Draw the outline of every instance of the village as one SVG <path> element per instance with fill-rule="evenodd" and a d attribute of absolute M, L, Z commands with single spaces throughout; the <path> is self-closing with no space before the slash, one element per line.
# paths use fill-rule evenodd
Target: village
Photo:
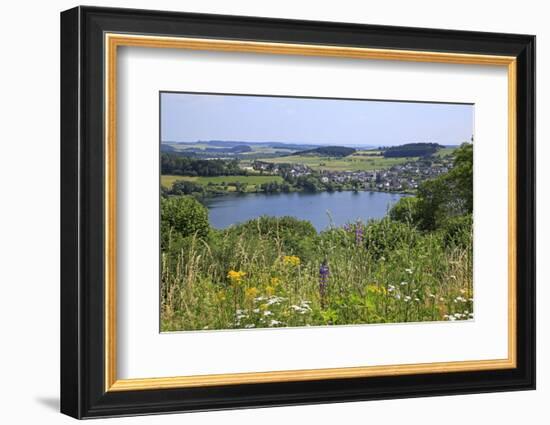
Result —
<path fill-rule="evenodd" d="M 423 181 L 449 172 L 453 166 L 452 156 L 446 157 L 432 157 L 419 159 L 384 169 L 363 171 L 348 171 L 324 169 L 315 170 L 304 164 L 277 164 L 259 161 L 255 161 L 251 167 L 254 171 L 282 176 L 286 181 L 308 176 L 317 178 L 325 186 L 348 187 L 354 190 L 363 190 L 397 192 L 414 192 Z"/>

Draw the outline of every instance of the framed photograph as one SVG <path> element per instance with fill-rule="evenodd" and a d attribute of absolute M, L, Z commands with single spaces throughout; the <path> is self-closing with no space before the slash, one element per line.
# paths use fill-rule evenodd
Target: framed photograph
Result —
<path fill-rule="evenodd" d="M 61 193 L 62 197 L 61 360 L 61 412 L 80 418 L 535 389 L 535 36 L 121 9 L 78 7 L 61 13 Z"/>

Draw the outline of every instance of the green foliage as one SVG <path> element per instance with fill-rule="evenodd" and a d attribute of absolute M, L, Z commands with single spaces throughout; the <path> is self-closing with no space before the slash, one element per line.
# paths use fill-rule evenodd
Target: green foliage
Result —
<path fill-rule="evenodd" d="M 161 198 L 161 231 L 166 239 L 168 233 L 173 232 L 177 233 L 181 237 L 185 237 L 195 235 L 202 237 L 206 236 L 209 230 L 208 213 L 207 209 L 199 202 L 191 196 L 179 196 L 175 197 Z"/>
<path fill-rule="evenodd" d="M 308 257 L 313 240 L 317 237 L 317 233 L 314 227 L 309 221 L 299 220 L 290 216 L 280 217 L 262 216 L 253 220 L 234 226 L 227 230 L 227 233 L 232 236 L 237 236 L 246 239 L 250 239 L 255 235 L 270 241 L 278 248 L 280 252 L 284 252 L 290 255 L 298 255 L 302 257 Z"/>
<path fill-rule="evenodd" d="M 445 246 L 452 247 L 454 246 L 464 248 L 472 244 L 472 224 L 473 218 L 471 214 L 466 214 L 468 215 L 454 217 L 447 220 L 440 230 Z"/>
<path fill-rule="evenodd" d="M 419 198 L 415 197 L 403 197 L 396 203 L 393 206 L 389 213 L 390 218 L 396 221 L 400 221 L 404 223 L 416 223 L 418 220 L 418 208 Z"/>
<path fill-rule="evenodd" d="M 221 231 L 212 231 L 204 238 L 189 236 L 174 244 L 172 233 L 162 256 L 162 330 L 220 329 L 400 322 L 468 319 L 472 317 L 472 295 L 471 240 L 458 238 L 461 226 L 458 222 L 454 230 L 425 233 L 408 224 L 387 219 L 330 229 L 317 235 L 308 223 L 291 218 L 264 217 Z M 446 237 L 463 242 L 443 244 Z M 327 267 L 325 278 L 321 279 L 321 266 Z"/>
<path fill-rule="evenodd" d="M 450 219 L 472 213 L 473 209 L 473 146 L 469 144 L 464 144 L 459 148 L 455 150 L 455 160 L 453 168 L 447 173 L 439 177 L 425 181 L 419 186 L 416 198 L 403 198 L 390 210 L 390 217 L 395 220 L 412 223 L 423 230 L 432 231 L 442 227 Z"/>
<path fill-rule="evenodd" d="M 415 157 L 419 157 L 428 156 L 436 153 L 438 149 L 442 148 L 442 146 L 436 143 L 411 143 L 402 145 L 385 148 L 383 154 L 385 158 Z"/>
<path fill-rule="evenodd" d="M 172 153 L 163 152 L 161 155 L 161 174 L 166 175 L 204 176 L 242 175 L 246 174 L 245 170 L 240 168 L 237 160 L 230 160 L 214 159 L 210 160 L 204 159 L 197 159 Z"/>
<path fill-rule="evenodd" d="M 399 250 L 414 248 L 419 238 L 419 233 L 415 228 L 407 224 L 385 218 L 377 222 L 373 222 L 365 228 L 364 237 L 364 247 L 376 261 L 383 257 L 385 258 Z"/>
<path fill-rule="evenodd" d="M 291 155 L 311 155 L 320 156 L 343 157 L 348 156 L 354 154 L 356 151 L 356 149 L 342 146 L 325 146 L 297 152 Z"/>
<path fill-rule="evenodd" d="M 172 184 L 172 188 L 169 192 L 170 194 L 179 196 L 184 195 L 189 195 L 195 193 L 200 194 L 204 194 L 204 189 L 202 185 L 192 181 L 182 180 L 177 180 Z"/>

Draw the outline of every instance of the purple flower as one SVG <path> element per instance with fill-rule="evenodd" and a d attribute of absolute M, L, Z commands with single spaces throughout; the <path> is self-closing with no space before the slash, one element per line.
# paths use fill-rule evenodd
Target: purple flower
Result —
<path fill-rule="evenodd" d="M 363 229 L 360 223 L 357 223 L 355 230 L 355 239 L 356 245 L 361 245 L 361 244 L 363 240 Z"/>
<path fill-rule="evenodd" d="M 325 303 L 326 291 L 329 277 L 330 273 L 330 270 L 326 260 L 324 260 L 319 269 L 319 291 L 321 300 L 321 304 L 324 308 Z"/>

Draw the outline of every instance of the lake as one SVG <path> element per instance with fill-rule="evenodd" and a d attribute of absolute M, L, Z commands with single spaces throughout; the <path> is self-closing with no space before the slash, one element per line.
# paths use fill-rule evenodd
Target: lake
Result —
<path fill-rule="evenodd" d="M 392 193 L 367 191 L 361 192 L 344 191 L 328 193 L 330 192 L 307 193 L 301 192 L 269 194 L 233 194 L 205 199 L 205 203 L 209 210 L 209 217 L 211 225 L 216 228 L 225 228 L 233 224 L 244 222 L 263 215 L 276 216 L 292 216 L 302 220 L 309 220 L 318 231 L 324 230 L 332 223 L 337 226 L 360 219 L 364 221 L 385 216 L 390 207 L 402 197 L 407 195 Z"/>

